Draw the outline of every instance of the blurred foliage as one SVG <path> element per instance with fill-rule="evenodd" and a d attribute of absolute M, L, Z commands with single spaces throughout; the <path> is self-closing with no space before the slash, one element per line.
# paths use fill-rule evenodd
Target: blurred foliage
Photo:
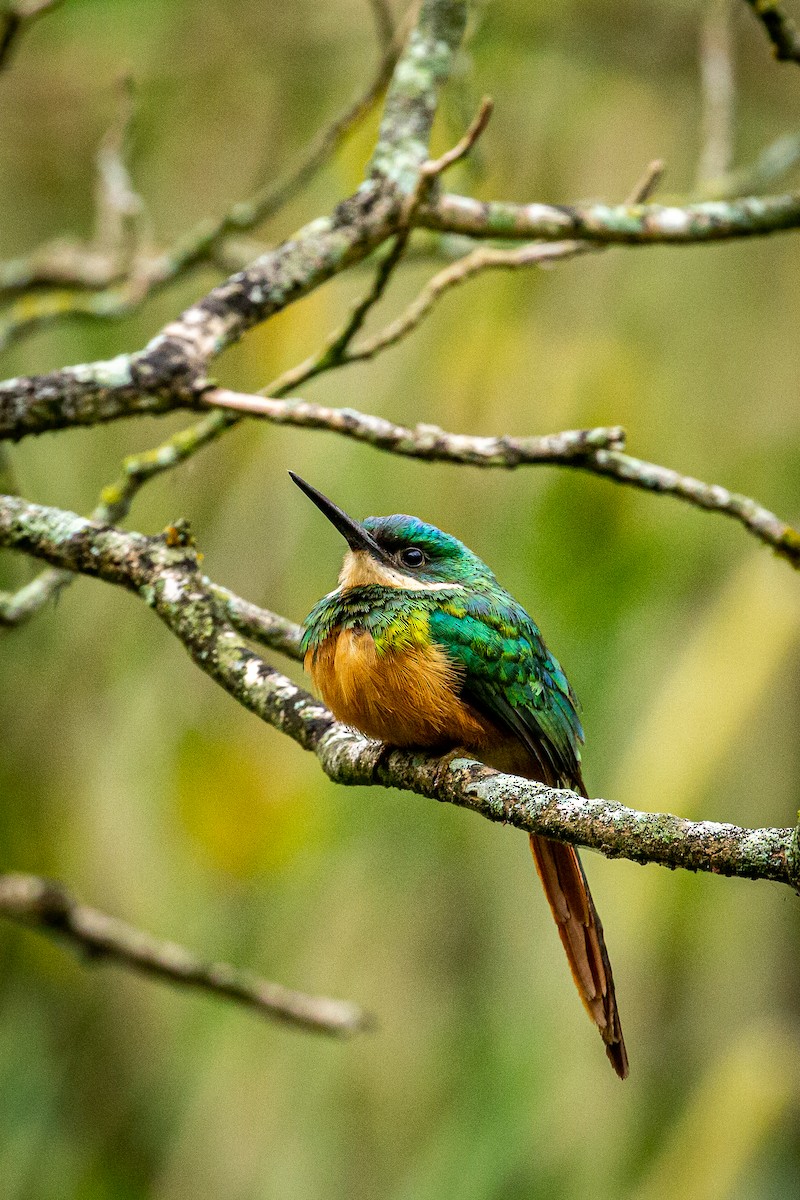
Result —
<path fill-rule="evenodd" d="M 101 967 L 88 970 L 41 937 L 0 927 L 0 1192 L 6 1200 L 257 1200 L 265 1197 L 418 1199 L 777 1200 L 797 1193 L 800 1170 L 800 915 L 789 890 L 586 858 L 614 963 L 633 1073 L 621 1087 L 578 1005 L 522 836 L 406 794 L 335 789 L 299 749 L 236 706 L 198 672 L 143 605 L 85 579 L 0 645 L 0 841 L 3 867 L 58 876 L 85 899 L 147 929 L 299 987 L 353 998 L 380 1014 L 380 1031 L 344 1045 L 270 1026 L 232 1008 Z M 323 435 L 249 424 L 143 492 L 130 524 L 152 532 L 180 514 L 190 518 L 212 577 L 298 620 L 334 581 L 340 545 L 285 477 L 292 466 L 358 515 L 412 510 L 463 537 L 537 617 L 584 702 L 587 778 L 593 793 L 651 809 L 752 824 L 792 824 L 800 799 L 800 592 L 796 575 L 730 522 L 577 473 L 537 467 L 507 474 L 402 461 Z M 633 452 L 753 495 L 788 519 L 800 519 L 799 238 L 792 235 L 693 249 L 621 249 L 534 274 L 481 278 L 449 297 L 415 336 L 374 363 L 314 381 L 309 397 L 467 432 L 541 433 L 593 423 L 625 423 Z M 61 232 L 91 230 L 94 146 L 114 114 L 115 79 L 129 71 L 138 86 L 134 174 L 163 240 L 225 207 L 283 169 L 369 74 L 376 54 L 369 6 L 359 0 L 223 5 L 207 0 L 69 0 L 28 31 L 0 85 L 0 254 L 12 257 Z M 463 72 L 446 96 L 434 149 L 450 144 L 484 91 L 497 101 L 479 162 L 458 168 L 451 182 L 491 197 L 560 201 L 624 197 L 651 157 L 667 158 L 667 192 L 689 188 L 700 148 L 697 49 L 704 8 L 687 0 L 576 0 L 557 6 L 498 0 L 476 18 Z M 85 511 L 124 455 L 150 446 L 186 419 L 174 416 L 22 442 L 4 466 L 25 496 Z M 252 390 L 318 346 L 367 277 L 359 268 L 252 333 L 217 366 L 226 385 Z M 762 32 L 744 6 L 732 9 L 737 46 L 737 165 L 800 124 L 800 76 L 773 63 Z M 29 339 L 4 354 L 3 377 L 131 350 L 215 281 L 209 269 L 186 278 L 122 324 L 71 323 Z M 374 134 L 375 118 L 260 237 L 275 241 L 356 186 Z M 386 314 L 412 296 L 430 268 L 416 261 L 392 282 Z M 22 584 L 33 566 L 4 555 L 0 587 Z"/>

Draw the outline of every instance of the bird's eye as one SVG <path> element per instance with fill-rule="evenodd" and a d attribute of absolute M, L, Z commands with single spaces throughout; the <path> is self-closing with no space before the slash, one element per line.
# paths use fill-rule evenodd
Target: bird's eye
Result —
<path fill-rule="evenodd" d="M 418 568 L 424 564 L 425 560 L 425 556 L 423 552 L 417 548 L 413 547 L 408 547 L 401 552 L 399 556 L 400 562 L 405 566 L 411 568 Z"/>

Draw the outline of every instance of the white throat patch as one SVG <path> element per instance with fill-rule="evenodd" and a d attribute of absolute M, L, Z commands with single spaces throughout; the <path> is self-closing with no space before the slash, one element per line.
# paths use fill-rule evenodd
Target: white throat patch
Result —
<path fill-rule="evenodd" d="M 464 590 L 462 585 L 456 583 L 430 582 L 424 581 L 378 561 L 366 551 L 351 551 L 346 554 L 339 577 L 339 591 L 358 586 L 376 585 L 414 591 L 460 591 Z"/>

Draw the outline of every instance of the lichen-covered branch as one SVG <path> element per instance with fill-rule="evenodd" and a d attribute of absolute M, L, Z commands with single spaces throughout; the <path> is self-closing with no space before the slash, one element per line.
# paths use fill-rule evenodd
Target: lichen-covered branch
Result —
<path fill-rule="evenodd" d="M 232 610 L 239 606 L 236 597 L 216 593 L 200 573 L 196 553 L 187 532 L 173 527 L 158 538 L 123 532 L 64 511 L 29 503 L 14 496 L 0 498 L 0 545 L 19 549 L 59 567 L 100 578 L 137 592 L 183 644 L 197 665 L 241 704 L 315 754 L 328 775 L 339 783 L 396 787 L 470 809 L 491 820 L 601 851 L 609 856 L 740 877 L 769 879 L 797 886 L 800 881 L 792 828 L 745 829 L 715 822 L 693 822 L 666 814 L 647 814 L 606 800 L 592 799 L 499 773 L 469 759 L 437 759 L 384 747 L 338 724 L 327 709 L 253 651 L 232 623 Z M 281 621 L 274 625 L 275 642 L 292 649 L 292 631 Z M 241 621 L 252 630 L 254 614 L 244 606 Z M 261 627 L 261 641 L 270 642 L 269 617 Z"/>
<path fill-rule="evenodd" d="M 415 219 L 417 224 L 432 229 L 475 237 L 553 241 L 576 239 L 605 244 L 645 245 L 662 243 L 679 245 L 764 235 L 800 227 L 800 193 L 775 196 L 750 197 L 675 205 L 645 204 L 612 206 L 601 204 L 579 206 L 485 202 L 454 194 L 446 194 L 420 207 Z"/>
<path fill-rule="evenodd" d="M 568 431 L 536 437 L 481 437 L 450 433 L 432 425 L 418 425 L 412 429 L 351 409 L 336 409 L 303 401 L 213 389 L 206 394 L 205 401 L 216 408 L 204 419 L 176 434 L 151 451 L 126 459 L 120 479 L 106 487 L 91 517 L 98 522 L 113 523 L 125 518 L 139 489 L 151 478 L 182 463 L 246 415 L 262 417 L 274 423 L 333 432 L 391 453 L 426 460 L 487 467 L 513 468 L 524 465 L 554 465 L 586 471 L 625 485 L 673 496 L 702 509 L 723 514 L 735 520 L 796 567 L 800 569 L 800 532 L 751 498 L 625 454 L 625 432 L 620 426 Z M 0 593 L 0 627 L 17 626 L 32 616 L 74 578 L 68 570 L 48 569 L 15 593 Z M 350 361 L 345 355 L 326 360 L 324 352 L 277 380 L 286 391 L 296 378 L 306 378 Z M 340 339 L 340 350 L 348 344 Z M 351 335 L 359 323 L 353 322 Z"/>
<path fill-rule="evenodd" d="M 622 447 L 626 435 L 620 426 L 569 431 L 536 437 L 487 437 L 449 433 L 434 425 L 419 424 L 412 429 L 391 422 L 386 419 L 347 408 L 338 409 L 294 399 L 278 399 L 214 388 L 206 396 L 207 404 L 225 406 L 238 412 L 265 418 L 273 423 L 332 432 L 398 455 L 431 461 L 510 468 L 525 464 L 566 463 L 592 453 L 599 447 Z"/>
<path fill-rule="evenodd" d="M 124 459 L 121 476 L 103 489 L 100 499 L 91 514 L 93 520 L 110 525 L 126 518 L 136 494 L 150 479 L 179 465 L 218 437 L 238 421 L 237 414 L 217 410 L 210 413 L 191 426 L 178 432 L 153 449 Z M 31 618 L 76 578 L 72 572 L 49 567 L 16 592 L 0 592 L 0 628 L 16 627 Z"/>
<path fill-rule="evenodd" d="M 487 269 L 515 270 L 555 264 L 583 254 L 600 252 L 607 248 L 604 244 L 575 240 L 566 240 L 552 243 L 532 243 L 512 248 L 503 248 L 479 246 L 447 266 L 431 278 L 401 314 L 381 331 L 347 350 L 345 362 L 368 361 L 387 348 L 396 344 L 414 330 L 448 291 Z M 645 202 L 660 182 L 665 169 L 662 160 L 653 160 L 648 166 L 625 203 L 632 204 Z M 490 111 L 485 100 L 477 121 L 486 120 Z M 473 126 L 480 133 L 480 123 Z"/>
<path fill-rule="evenodd" d="M 304 1029 L 346 1037 L 370 1025 L 369 1017 L 353 1004 L 294 991 L 226 963 L 205 961 L 180 945 L 160 940 L 78 901 L 60 885 L 35 876 L 16 874 L 0 874 L 0 916 L 67 942 L 85 953 L 89 962 L 111 962 L 163 980 L 232 1001 L 269 1018 Z"/>
<path fill-rule="evenodd" d="M 671 495 L 702 509 L 720 513 L 737 521 L 796 568 L 800 570 L 800 532 L 754 500 L 715 484 L 708 484 L 665 467 L 632 457 L 618 449 L 599 449 L 589 458 L 575 461 L 574 466 L 621 483 L 657 493 Z"/>
<path fill-rule="evenodd" d="M 371 111 L 388 83 L 401 49 L 401 41 L 395 37 L 385 50 L 373 78 L 353 102 L 313 138 L 296 165 L 285 176 L 262 187 L 246 200 L 237 202 L 218 219 L 203 219 L 176 240 L 170 248 L 158 251 L 143 246 L 126 279 L 120 261 L 93 244 L 62 238 L 39 247 L 27 255 L 0 263 L 0 296 L 26 291 L 25 303 L 8 308 L 0 321 L 0 348 L 25 329 L 68 314 L 93 316 L 99 319 L 121 318 L 135 309 L 144 299 L 199 263 L 224 257 L 226 240 L 269 219 L 299 192 L 338 149 L 361 120 Z M 56 290 L 30 291 L 45 286 Z M 247 263 L 260 255 L 251 253 Z"/>
<path fill-rule="evenodd" d="M 467 8 L 465 0 L 423 0 L 417 25 L 412 29 L 408 42 L 393 74 L 387 97 L 377 142 L 367 176 L 376 176 L 392 183 L 399 194 L 409 197 L 417 187 L 420 169 L 428 156 L 428 144 L 439 93 L 452 69 L 454 55 L 461 42 L 466 24 Z"/>
<path fill-rule="evenodd" d="M 196 403 L 208 386 L 208 361 L 254 326 L 303 296 L 341 270 L 362 259 L 407 224 L 406 206 L 418 183 L 440 87 L 447 77 L 464 26 L 465 0 L 423 0 L 418 23 L 396 65 L 388 93 L 378 146 L 369 177 L 354 196 L 338 205 L 330 216 L 316 219 L 291 238 L 215 288 L 165 328 L 141 351 L 101 363 L 86 364 L 42 375 L 12 380 L 0 385 L 0 438 L 14 439 L 49 430 L 101 422 L 136 413 L 155 413 Z"/>
<path fill-rule="evenodd" d="M 525 465 L 546 464 L 578 469 L 644 490 L 673 496 L 697 507 L 730 516 L 795 566 L 800 568 L 800 532 L 754 500 L 714 484 L 708 484 L 665 467 L 624 454 L 625 432 L 620 426 L 570 431 L 533 438 L 481 437 L 449 433 L 433 425 L 418 425 L 412 429 L 351 409 L 336 409 L 299 400 L 288 400 L 215 389 L 206 394 L 207 402 L 278 423 L 334 432 L 391 453 L 431 461 L 448 462 L 478 466 L 513 468 Z"/>
<path fill-rule="evenodd" d="M 19 378 L 0 384 L 0 439 L 16 439 L 50 430 L 113 420 L 125 416 L 196 406 L 208 388 L 207 366 L 210 359 L 252 327 L 311 291 L 333 275 L 368 256 L 376 247 L 403 229 L 403 207 L 396 187 L 378 176 L 330 216 L 313 222 L 292 238 L 216 288 L 166 328 L 142 351 L 110 360 L 66 368 L 44 375 Z M 451 195 L 420 205 L 412 220 L 426 227 L 473 237 L 521 238 L 548 241 L 577 240 L 595 245 L 669 243 L 684 244 L 755 235 L 800 227 L 800 196 L 794 195 L 710 201 L 682 207 L 648 204 L 578 208 L 488 203 Z"/>

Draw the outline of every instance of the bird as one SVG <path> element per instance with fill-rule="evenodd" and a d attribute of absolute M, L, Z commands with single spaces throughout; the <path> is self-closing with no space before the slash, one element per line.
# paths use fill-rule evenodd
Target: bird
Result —
<path fill-rule="evenodd" d="M 582 776 L 580 747 L 584 740 L 575 693 L 533 619 L 500 584 L 488 566 L 459 539 L 412 515 L 396 514 L 357 521 L 291 470 L 291 478 L 345 539 L 347 548 L 336 588 L 319 601 L 306 619 L 301 645 L 305 667 L 324 702 L 340 722 L 389 745 L 444 754 L 459 750 L 498 770 L 587 795 Z M 568 844 L 530 833 L 531 850 L 580 998 L 603 1040 L 609 1060 L 620 1079 L 628 1075 L 628 1062 L 603 930 L 576 848 Z"/>

